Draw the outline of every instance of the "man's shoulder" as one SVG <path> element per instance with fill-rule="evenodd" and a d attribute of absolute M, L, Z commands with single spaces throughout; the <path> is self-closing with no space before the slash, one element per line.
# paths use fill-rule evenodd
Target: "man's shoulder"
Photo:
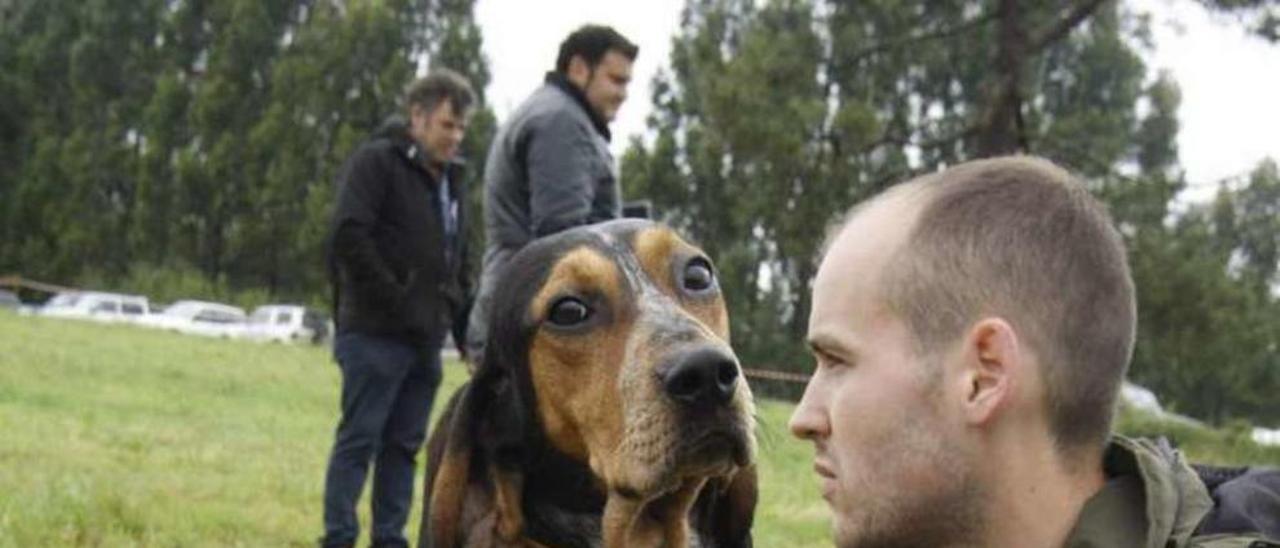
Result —
<path fill-rule="evenodd" d="M 390 157 L 399 154 L 399 148 L 396 142 L 386 136 L 373 136 L 366 140 L 356 147 L 352 154 L 353 157 L 359 156 L 370 157 Z"/>
<path fill-rule="evenodd" d="M 1280 470 L 1248 467 L 1228 468 L 1190 464 L 1164 439 L 1133 439 L 1116 436 L 1111 442 L 1117 450 L 1111 457 L 1124 456 L 1131 460 L 1144 485 L 1146 513 L 1172 528 L 1171 539 L 1186 538 L 1186 544 L 1174 543 L 1178 546 L 1212 548 L 1240 547 L 1280 547 L 1280 484 Z"/>
<path fill-rule="evenodd" d="M 340 180 L 343 184 L 356 184 L 361 186 L 385 184 L 386 178 L 393 170 L 398 157 L 402 154 L 392 140 L 385 137 L 374 137 L 359 144 L 349 155 L 342 173 Z"/>
<path fill-rule="evenodd" d="M 513 119 L 520 120 L 520 125 L 529 128 L 538 128 L 560 126 L 589 124 L 590 121 L 579 105 L 563 91 L 552 85 L 544 84 L 529 97 L 518 110 Z"/>
<path fill-rule="evenodd" d="M 405 154 L 401 146 L 396 141 L 385 136 L 374 136 L 359 144 L 350 154 L 348 158 L 348 164 L 354 169 L 358 170 L 381 169 L 388 165 Z"/>

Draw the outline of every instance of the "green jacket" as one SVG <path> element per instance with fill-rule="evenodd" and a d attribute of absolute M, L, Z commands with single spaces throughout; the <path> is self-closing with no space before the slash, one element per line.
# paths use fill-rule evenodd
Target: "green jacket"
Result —
<path fill-rule="evenodd" d="M 1199 476 L 1183 459 L 1180 453 L 1161 444 L 1115 436 L 1106 452 L 1103 465 L 1109 479 L 1103 489 L 1087 501 L 1065 545 L 1070 548 L 1108 547 L 1161 548 L 1179 548 L 1280 547 L 1280 542 L 1257 535 L 1197 535 L 1196 529 L 1214 507 L 1214 502 Z"/>

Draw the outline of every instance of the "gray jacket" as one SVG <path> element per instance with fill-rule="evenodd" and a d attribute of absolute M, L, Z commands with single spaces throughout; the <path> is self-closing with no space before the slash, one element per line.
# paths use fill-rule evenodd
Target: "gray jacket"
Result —
<path fill-rule="evenodd" d="M 472 310 L 468 340 L 472 357 L 480 358 L 488 324 L 486 314 L 494 286 L 501 278 L 502 270 L 513 254 L 534 239 L 580 225 L 594 223 L 619 217 L 621 206 L 620 191 L 616 167 L 610 150 L 608 126 L 590 109 L 582 92 L 559 75 L 550 73 L 545 84 L 533 93 L 511 116 L 501 128 L 491 144 L 485 168 L 485 191 L 484 210 L 486 247 L 476 304 Z"/>

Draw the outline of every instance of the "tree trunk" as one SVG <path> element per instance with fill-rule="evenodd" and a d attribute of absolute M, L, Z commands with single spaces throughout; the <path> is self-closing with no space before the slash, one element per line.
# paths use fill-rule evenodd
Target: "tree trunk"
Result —
<path fill-rule="evenodd" d="M 1020 85 L 1029 43 L 1018 0 L 1001 0 L 997 9 L 997 34 L 996 49 L 993 61 L 994 72 L 988 80 L 985 103 L 978 124 L 976 157 L 988 157 L 1009 154 L 1026 150 L 1025 139 L 1022 134 Z"/>

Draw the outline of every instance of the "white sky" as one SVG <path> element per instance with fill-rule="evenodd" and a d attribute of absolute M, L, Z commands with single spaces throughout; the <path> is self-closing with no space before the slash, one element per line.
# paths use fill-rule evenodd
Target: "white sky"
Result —
<path fill-rule="evenodd" d="M 1190 184 L 1186 198 L 1199 200 L 1211 197 L 1217 190 L 1217 180 L 1248 173 L 1267 155 L 1280 162 L 1280 47 L 1246 35 L 1241 25 L 1220 16 L 1211 16 L 1206 10 L 1188 0 L 1135 0 L 1130 4 L 1153 12 L 1152 27 L 1157 49 L 1147 59 L 1152 76 L 1160 68 L 1171 69 L 1181 89 L 1182 100 L 1179 116 L 1181 126 L 1178 139 L 1180 158 Z"/>
<path fill-rule="evenodd" d="M 1191 185 L 1186 199 L 1199 200 L 1212 196 L 1218 180 L 1246 173 L 1267 155 L 1280 160 L 1280 47 L 1246 36 L 1240 25 L 1211 15 L 1190 0 L 1129 0 L 1132 6 L 1152 12 L 1156 49 L 1147 58 L 1151 78 L 1162 68 L 1172 70 L 1182 90 L 1179 143 L 1181 161 Z M 493 79 L 487 94 L 500 122 L 542 81 L 544 73 L 552 68 L 560 41 L 579 25 L 590 22 L 610 25 L 641 46 L 628 98 L 612 128 L 614 153 L 620 156 L 632 135 L 645 133 L 645 119 L 651 108 L 649 85 L 658 68 L 668 64 L 671 37 L 678 27 L 683 0 L 626 1 L 622 0 L 478 0 L 476 10 Z"/>

